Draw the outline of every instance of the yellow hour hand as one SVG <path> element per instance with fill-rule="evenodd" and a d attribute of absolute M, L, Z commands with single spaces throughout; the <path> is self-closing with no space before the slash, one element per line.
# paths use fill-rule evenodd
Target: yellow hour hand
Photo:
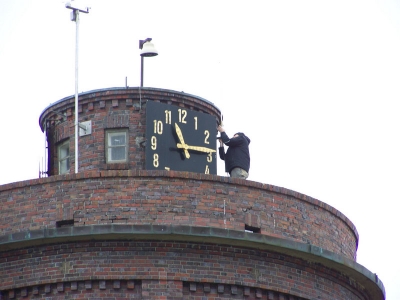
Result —
<path fill-rule="evenodd" d="M 216 150 L 210 148 L 199 146 L 192 146 L 185 144 L 184 145 L 179 143 L 177 145 L 178 149 L 179 148 L 191 150 L 195 150 L 196 151 L 209 153 L 216 152 Z"/>
<path fill-rule="evenodd" d="M 184 153 L 186 158 L 190 158 L 190 155 L 186 147 L 187 146 L 184 141 L 183 137 L 182 132 L 177 123 L 175 123 L 175 126 L 176 132 L 180 142 L 182 143 L 176 145 L 180 145 L 183 147 L 179 147 L 177 148 L 182 148 L 184 149 Z"/>

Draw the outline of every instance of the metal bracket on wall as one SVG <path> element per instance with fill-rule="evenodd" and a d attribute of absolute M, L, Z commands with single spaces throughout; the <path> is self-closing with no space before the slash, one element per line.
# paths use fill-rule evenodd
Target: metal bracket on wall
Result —
<path fill-rule="evenodd" d="M 79 125 L 79 136 L 83 136 L 90 135 L 92 132 L 92 126 L 91 121 L 86 121 L 84 122 L 80 122 Z"/>

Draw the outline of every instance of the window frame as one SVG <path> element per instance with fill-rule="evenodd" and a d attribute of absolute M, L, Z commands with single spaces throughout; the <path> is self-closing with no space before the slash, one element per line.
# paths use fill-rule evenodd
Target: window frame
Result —
<path fill-rule="evenodd" d="M 127 163 L 128 161 L 129 138 L 128 129 L 126 128 L 120 128 L 118 129 L 110 129 L 106 130 L 105 135 L 105 155 L 106 163 L 108 164 L 123 163 Z M 125 158 L 122 160 L 111 160 L 110 157 L 110 153 L 111 149 L 119 148 L 123 147 L 126 148 L 125 149 Z M 125 135 L 125 145 L 110 146 L 109 144 L 110 140 L 110 136 L 122 133 L 126 134 Z"/>
<path fill-rule="evenodd" d="M 57 146 L 57 156 L 58 170 L 58 174 L 60 175 L 65 174 L 69 174 L 71 165 L 70 166 L 71 161 L 70 150 L 70 140 L 68 139 L 64 141 L 59 143 Z M 62 158 L 61 151 L 64 147 L 65 148 L 68 150 L 68 154 Z M 67 165 L 65 170 L 66 171 L 62 172 L 62 163 L 65 162 L 66 160 Z"/>

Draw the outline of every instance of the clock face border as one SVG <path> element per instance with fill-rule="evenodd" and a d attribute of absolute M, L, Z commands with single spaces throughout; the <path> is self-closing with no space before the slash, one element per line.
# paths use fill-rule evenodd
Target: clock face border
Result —
<path fill-rule="evenodd" d="M 146 104 L 146 132 L 145 167 L 148 170 L 166 170 L 185 171 L 217 175 L 217 151 L 210 153 L 188 150 L 190 157 L 186 157 L 183 149 L 179 149 L 177 144 L 181 142 L 176 131 L 175 123 L 177 124 L 182 133 L 184 143 L 191 146 L 204 147 L 211 149 L 216 150 L 216 138 L 217 134 L 215 117 L 205 113 L 174 105 L 148 100 Z"/>

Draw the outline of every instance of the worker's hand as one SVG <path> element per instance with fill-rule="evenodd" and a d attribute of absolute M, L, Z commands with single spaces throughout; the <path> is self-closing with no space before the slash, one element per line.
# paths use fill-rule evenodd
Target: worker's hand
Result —
<path fill-rule="evenodd" d="M 218 131 L 221 132 L 225 132 L 224 128 L 223 127 L 219 125 L 217 128 Z"/>

